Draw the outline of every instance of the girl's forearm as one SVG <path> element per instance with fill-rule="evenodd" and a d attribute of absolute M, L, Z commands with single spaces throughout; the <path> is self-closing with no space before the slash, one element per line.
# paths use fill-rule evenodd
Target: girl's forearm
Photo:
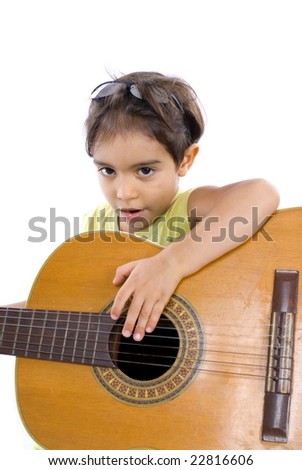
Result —
<path fill-rule="evenodd" d="M 192 229 L 182 240 L 172 243 L 164 249 L 162 255 L 167 258 L 171 258 L 175 267 L 182 278 L 191 274 L 248 240 L 267 220 L 270 214 L 278 207 L 279 197 L 275 189 L 267 183 L 260 180 L 236 185 L 223 195 L 213 209 L 199 222 Z"/>

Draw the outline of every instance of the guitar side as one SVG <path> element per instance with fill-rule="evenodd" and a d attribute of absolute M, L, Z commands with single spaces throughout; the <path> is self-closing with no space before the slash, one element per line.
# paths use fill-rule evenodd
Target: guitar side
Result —
<path fill-rule="evenodd" d="M 25 426 L 34 439 L 47 449 L 133 449 L 137 448 L 172 449 L 302 449 L 302 418 L 299 407 L 302 393 L 301 376 L 302 371 L 301 348 L 301 294 L 299 299 L 295 330 L 295 344 L 293 380 L 288 442 L 283 445 L 261 441 L 261 434 L 268 339 L 274 276 L 275 269 L 302 270 L 302 208 L 277 211 L 265 227 L 269 240 L 260 232 L 257 236 L 180 283 L 176 292 L 190 303 L 199 317 L 204 334 L 204 350 L 199 371 L 191 384 L 174 398 L 148 406 L 129 404 L 117 399 L 100 385 L 91 367 L 71 364 L 62 364 L 30 359 L 17 359 L 16 378 L 18 406 Z M 71 310 L 90 312 L 100 311 L 115 296 L 117 289 L 112 283 L 116 267 L 131 260 L 153 255 L 160 249 L 154 245 L 121 235 L 107 243 L 99 237 L 87 241 L 74 239 L 61 245 L 45 263 L 35 281 L 28 302 L 28 308 Z"/>

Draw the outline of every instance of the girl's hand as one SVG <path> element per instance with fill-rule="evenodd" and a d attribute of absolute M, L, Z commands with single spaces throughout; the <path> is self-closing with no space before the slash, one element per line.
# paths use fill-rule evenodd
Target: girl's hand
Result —
<path fill-rule="evenodd" d="M 111 315 L 112 319 L 118 319 L 126 302 L 132 297 L 131 302 L 123 329 L 122 334 L 126 337 L 130 337 L 133 332 L 133 340 L 140 341 L 144 336 L 145 332 L 150 333 L 154 330 L 165 306 L 174 292 L 182 277 L 162 252 L 152 257 L 131 262 L 121 266 L 117 269 L 113 282 L 116 286 L 123 284 L 116 296 L 111 309 Z"/>

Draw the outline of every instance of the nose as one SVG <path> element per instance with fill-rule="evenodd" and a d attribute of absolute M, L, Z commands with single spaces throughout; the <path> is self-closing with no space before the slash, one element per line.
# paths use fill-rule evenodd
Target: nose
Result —
<path fill-rule="evenodd" d="M 135 182 L 133 180 L 131 177 L 120 176 L 116 182 L 117 184 L 116 192 L 117 198 L 123 201 L 127 201 L 134 200 L 137 198 L 138 194 Z"/>

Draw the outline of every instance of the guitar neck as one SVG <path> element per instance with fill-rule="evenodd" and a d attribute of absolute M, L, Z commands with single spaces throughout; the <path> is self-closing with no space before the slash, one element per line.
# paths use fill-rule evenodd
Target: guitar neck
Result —
<path fill-rule="evenodd" d="M 108 352 L 109 336 L 113 323 L 109 315 L 101 315 L 97 313 L 70 312 L 64 311 L 10 308 L 2 307 L 0 311 L 0 354 L 51 361 L 108 367 L 115 367 Z"/>

